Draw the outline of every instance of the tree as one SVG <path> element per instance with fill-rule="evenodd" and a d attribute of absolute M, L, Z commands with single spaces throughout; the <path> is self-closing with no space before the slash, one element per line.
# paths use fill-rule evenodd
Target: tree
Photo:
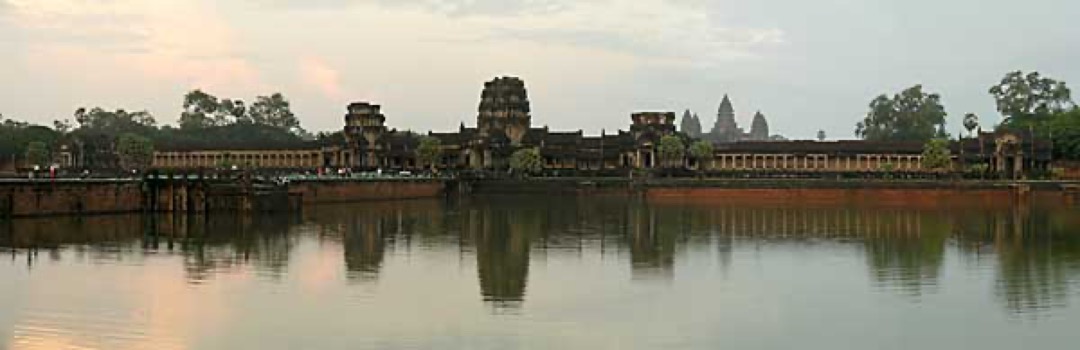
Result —
<path fill-rule="evenodd" d="M 120 166 L 124 169 L 137 169 L 142 170 L 150 167 L 152 160 L 154 150 L 152 142 L 147 138 L 131 133 L 124 133 L 118 138 L 116 148 L 120 162 Z"/>
<path fill-rule="evenodd" d="M 242 100 L 238 100 L 223 99 L 219 104 L 216 112 L 215 113 L 215 123 L 219 125 L 238 124 L 252 123 L 251 117 L 247 113 L 247 108 Z"/>
<path fill-rule="evenodd" d="M 214 117 L 218 112 L 220 105 L 217 97 L 196 89 L 184 95 L 183 110 L 179 122 L 181 129 L 203 129 L 218 125 Z"/>
<path fill-rule="evenodd" d="M 668 135 L 661 138 L 657 147 L 657 151 L 663 164 L 668 165 L 677 162 L 681 162 L 686 152 L 685 146 L 681 138 L 675 135 Z"/>
<path fill-rule="evenodd" d="M 429 136 L 423 136 L 420 140 L 419 144 L 415 151 L 418 161 L 422 164 L 427 164 L 433 172 L 436 171 L 436 164 L 440 161 L 442 153 L 441 145 L 441 140 L 437 138 Z"/>
<path fill-rule="evenodd" d="M 526 175 L 536 174 L 543 170 L 544 165 L 538 149 L 534 148 L 526 148 L 515 151 L 511 156 L 510 161 L 510 168 L 514 171 Z"/>
<path fill-rule="evenodd" d="M 921 85 L 916 85 L 897 94 L 891 99 L 885 95 L 880 95 L 870 103 L 870 110 L 865 119 L 857 124 L 856 135 L 866 140 L 881 141 L 919 141 L 924 142 L 936 137 L 945 137 L 942 132 L 945 122 L 946 113 L 938 94 L 924 92 Z"/>
<path fill-rule="evenodd" d="M 939 138 L 929 140 L 925 145 L 922 157 L 922 164 L 923 168 L 932 170 L 945 169 L 949 168 L 951 165 L 951 153 L 949 149 L 949 142 L 947 139 Z"/>
<path fill-rule="evenodd" d="M 705 168 L 705 163 L 713 158 L 714 154 L 714 148 L 711 142 L 703 140 L 698 140 L 689 146 L 689 154 L 697 163 L 699 171 Z"/>
<path fill-rule="evenodd" d="M 65 119 L 63 120 L 54 120 L 53 125 L 53 129 L 57 132 L 61 134 L 67 134 L 75 128 L 69 119 Z"/>
<path fill-rule="evenodd" d="M 963 124 L 964 128 L 968 131 L 969 137 L 973 136 L 973 131 L 978 127 L 979 123 L 978 116 L 973 113 L 967 113 L 963 120 Z"/>
<path fill-rule="evenodd" d="M 156 128 L 157 124 L 155 119 L 149 112 L 145 111 L 128 112 L 123 109 L 118 109 L 114 111 L 109 111 L 98 107 L 89 109 L 85 108 L 78 108 L 74 114 L 74 118 L 79 125 L 79 129 L 92 130 L 107 133 L 116 133 L 127 132 L 146 133 Z"/>
<path fill-rule="evenodd" d="M 1071 99 L 1071 92 L 1065 83 L 1043 77 L 1037 71 L 1025 75 L 1022 71 L 1015 71 L 1006 74 L 1004 78 L 996 85 L 989 89 L 989 93 L 994 97 L 997 108 L 1006 118 L 1002 124 L 1007 126 L 1024 127 L 1037 123 L 1047 121 L 1054 114 L 1065 112 L 1075 105 Z"/>
<path fill-rule="evenodd" d="M 826 132 L 823 130 L 819 130 L 817 133 L 817 138 L 819 142 L 822 142 L 826 140 Z"/>
<path fill-rule="evenodd" d="M 1080 160 L 1080 108 L 1074 108 L 1072 111 L 1055 115 L 1050 124 L 1055 157 L 1073 160 Z"/>
<path fill-rule="evenodd" d="M 26 160 L 29 165 L 44 166 L 48 166 L 50 162 L 49 150 L 46 144 L 40 141 L 34 141 L 27 144 L 26 149 Z"/>
<path fill-rule="evenodd" d="M 49 127 L 39 125 L 35 125 L 24 122 L 12 120 L 3 120 L 0 124 L 0 155 L 9 156 L 17 156 L 21 158 L 27 156 L 27 148 L 31 143 L 38 142 L 45 145 L 46 150 L 55 145 L 62 135 Z"/>
<path fill-rule="evenodd" d="M 291 110 L 289 101 L 280 93 L 275 93 L 270 96 L 258 96 L 248 112 L 253 123 L 266 125 L 293 132 L 301 131 L 299 122 Z"/>

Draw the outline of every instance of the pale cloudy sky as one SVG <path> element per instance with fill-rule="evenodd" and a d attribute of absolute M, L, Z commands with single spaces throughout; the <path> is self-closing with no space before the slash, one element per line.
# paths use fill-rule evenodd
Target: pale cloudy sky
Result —
<path fill-rule="evenodd" d="M 218 96 L 251 100 L 255 95 L 281 92 L 290 98 L 304 126 L 311 130 L 339 129 L 347 102 L 364 100 L 382 104 L 392 127 L 419 130 L 452 130 L 462 121 L 473 125 L 482 83 L 496 76 L 512 75 L 524 78 L 532 101 L 534 124 L 595 133 L 627 127 L 630 112 L 644 110 L 697 111 L 709 129 L 723 93 L 731 94 L 740 123 L 747 126 L 754 111 L 762 110 L 775 132 L 808 139 L 821 128 L 834 138 L 850 138 L 872 97 L 920 83 L 942 95 L 954 133 L 964 112 L 977 112 L 988 125 L 1000 120 L 986 91 L 1009 70 L 1035 70 L 1080 87 L 1080 1 L 1060 0 L 541 0 L 0 0 L 0 114 L 43 123 L 69 116 L 80 105 L 149 110 L 162 122 L 174 123 L 179 114 L 183 92 L 198 87 Z"/>

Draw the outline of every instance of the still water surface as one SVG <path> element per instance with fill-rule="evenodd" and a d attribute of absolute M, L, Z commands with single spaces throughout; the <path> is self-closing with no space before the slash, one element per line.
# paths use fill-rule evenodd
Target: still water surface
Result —
<path fill-rule="evenodd" d="M 0 349 L 100 348 L 105 349 L 384 349 L 407 348 L 476 349 L 660 349 L 821 349 L 1077 349 L 1080 334 L 1080 208 L 1064 206 L 908 207 L 764 205 L 644 202 L 639 200 L 560 197 L 489 197 L 451 203 L 435 200 L 311 207 L 299 216 L 215 217 L 209 218 L 118 216 L 13 220 L 0 223 Z"/>

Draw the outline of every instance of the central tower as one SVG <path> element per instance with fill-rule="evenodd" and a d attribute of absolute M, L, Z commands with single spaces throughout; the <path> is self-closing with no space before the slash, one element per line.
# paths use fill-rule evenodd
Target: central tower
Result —
<path fill-rule="evenodd" d="M 505 136 L 513 145 L 518 145 L 531 125 L 530 106 L 524 82 L 518 77 L 501 77 L 485 83 L 481 96 L 481 100 L 478 111 L 477 122 L 478 130 L 482 136 L 489 137 Z"/>
<path fill-rule="evenodd" d="M 346 155 L 343 163 L 349 166 L 358 166 L 368 168 L 374 168 L 379 166 L 378 158 L 376 152 L 380 150 L 377 142 L 387 131 L 385 124 L 386 117 L 380 112 L 381 106 L 365 102 L 356 102 L 348 105 L 345 120 L 344 136 L 347 144 L 355 157 Z"/>
<path fill-rule="evenodd" d="M 733 142 L 738 140 L 742 133 L 735 119 L 735 113 L 729 97 L 725 94 L 718 109 L 717 118 L 711 133 L 714 141 L 723 142 Z"/>

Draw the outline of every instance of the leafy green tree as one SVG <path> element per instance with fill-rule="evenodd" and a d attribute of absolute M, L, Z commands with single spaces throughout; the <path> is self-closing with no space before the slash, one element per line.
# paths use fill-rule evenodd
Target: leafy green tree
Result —
<path fill-rule="evenodd" d="M 147 138 L 131 133 L 124 133 L 118 138 L 116 147 L 121 167 L 124 169 L 137 169 L 141 170 L 149 168 L 151 164 L 154 150 L 152 142 Z"/>
<path fill-rule="evenodd" d="M 28 165 L 47 166 L 50 164 L 50 159 L 48 147 L 44 142 L 38 141 L 34 141 L 27 144 L 26 149 L 26 158 Z"/>
<path fill-rule="evenodd" d="M 511 156 L 510 161 L 510 168 L 514 171 L 526 175 L 531 175 L 536 174 L 543 170 L 544 164 L 538 149 L 534 148 L 526 148 L 515 151 Z"/>
<path fill-rule="evenodd" d="M 422 164 L 426 164 L 430 167 L 432 171 L 436 171 L 436 164 L 440 161 L 442 153 L 442 144 L 440 139 L 429 136 L 422 136 L 416 150 L 416 154 L 418 161 Z"/>
<path fill-rule="evenodd" d="M 74 127 L 70 120 L 65 119 L 63 120 L 54 120 L 53 125 L 53 130 L 60 134 L 66 134 L 74 130 Z"/>
<path fill-rule="evenodd" d="M 949 149 L 949 142 L 947 139 L 939 138 L 929 140 L 925 145 L 922 156 L 922 165 L 924 169 L 938 170 L 939 169 L 948 169 L 951 165 L 951 153 Z"/>
<path fill-rule="evenodd" d="M 1041 76 L 1038 72 L 1034 72 L 1026 74 L 1021 71 L 1015 71 L 1006 74 L 1004 78 L 996 85 L 989 89 L 989 93 L 994 97 L 997 108 L 1006 118 L 1002 125 L 1013 127 L 1024 127 L 1046 121 L 1053 115 L 1067 111 L 1075 105 L 1071 99 L 1071 92 L 1065 83 Z"/>
<path fill-rule="evenodd" d="M 1055 115 L 1053 119 L 1050 123 L 1049 129 L 1052 130 L 1052 138 L 1054 149 L 1055 157 L 1073 160 L 1080 160 L 1080 108 L 1074 108 L 1072 111 Z"/>
<path fill-rule="evenodd" d="M 924 92 L 920 84 L 896 94 L 892 99 L 885 95 L 880 95 L 870 103 L 870 110 L 864 120 L 858 123 L 856 129 L 856 135 L 866 140 L 881 141 L 917 141 L 924 142 L 936 137 L 947 137 L 942 133 L 945 122 L 946 113 L 938 94 Z"/>
<path fill-rule="evenodd" d="M 96 131 L 108 133 L 120 133 L 125 132 L 148 133 L 156 128 L 157 123 L 154 117 L 148 111 L 143 111 L 129 112 L 123 109 L 112 111 L 105 110 L 101 108 L 96 107 L 91 109 L 83 108 L 77 109 L 74 114 L 74 118 L 79 125 L 79 129 Z"/>
<path fill-rule="evenodd" d="M 44 144 L 48 148 L 56 144 L 57 141 L 62 135 L 51 128 L 8 119 L 0 121 L 0 154 L 8 157 L 15 156 L 21 158 L 26 156 L 27 148 L 30 143 L 37 142 Z"/>
<path fill-rule="evenodd" d="M 689 148 L 689 154 L 698 164 L 698 168 L 700 169 L 704 168 L 705 163 L 713 158 L 714 152 L 714 148 L 711 142 L 703 140 L 698 140 L 691 144 Z"/>
<path fill-rule="evenodd" d="M 179 124 L 182 129 L 203 129 L 219 125 L 215 119 L 215 115 L 217 115 L 220 105 L 218 98 L 214 96 L 197 89 L 185 94 L 183 102 L 183 111 L 179 120 Z"/>
<path fill-rule="evenodd" d="M 974 136 L 973 132 L 977 128 L 979 124 L 979 120 L 977 115 L 973 113 L 967 113 L 963 120 L 963 124 L 964 128 L 968 131 L 970 137 Z"/>
<path fill-rule="evenodd" d="M 251 117 L 248 115 L 246 106 L 242 100 L 238 100 L 223 99 L 220 103 L 215 114 L 215 123 L 219 125 L 252 123 Z"/>
<path fill-rule="evenodd" d="M 686 152 L 686 147 L 681 138 L 675 135 L 668 135 L 661 138 L 657 147 L 658 154 L 663 164 L 668 165 L 681 162 Z"/>
<path fill-rule="evenodd" d="M 292 111 L 288 100 L 281 93 L 275 93 L 269 96 L 258 96 L 249 111 L 249 115 L 254 123 L 259 124 L 266 125 L 294 132 L 301 130 L 299 122 Z"/>

